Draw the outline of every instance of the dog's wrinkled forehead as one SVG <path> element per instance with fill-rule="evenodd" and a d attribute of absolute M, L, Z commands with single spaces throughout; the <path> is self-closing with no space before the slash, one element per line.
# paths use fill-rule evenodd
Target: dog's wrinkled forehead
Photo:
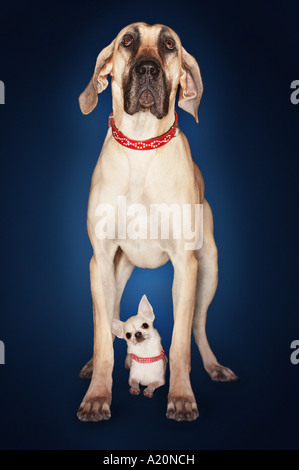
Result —
<path fill-rule="evenodd" d="M 146 55 L 155 56 L 163 63 L 171 60 L 181 54 L 181 43 L 177 34 L 170 28 L 166 26 L 158 24 L 153 25 L 149 25 L 145 23 L 134 23 L 124 28 L 118 35 L 116 39 L 115 53 L 123 55 L 121 56 L 127 61 L 136 59 L 141 55 Z"/>

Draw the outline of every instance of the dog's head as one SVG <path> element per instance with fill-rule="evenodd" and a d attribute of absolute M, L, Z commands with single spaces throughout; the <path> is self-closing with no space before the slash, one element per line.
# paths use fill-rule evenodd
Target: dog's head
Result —
<path fill-rule="evenodd" d="M 98 56 L 93 76 L 89 84 L 79 98 L 80 107 L 83 114 L 88 114 L 96 107 L 98 100 L 98 94 L 108 87 L 108 74 L 112 76 L 112 87 L 114 106 L 123 109 L 128 115 L 133 115 L 141 111 L 149 111 L 160 120 L 169 113 L 170 105 L 174 104 L 178 85 L 180 85 L 178 106 L 192 115 L 198 123 L 197 113 L 203 89 L 199 67 L 196 61 L 182 46 L 178 35 L 169 27 L 162 25 L 150 25 L 143 23 L 133 23 L 122 30 L 109 46 L 105 47 Z"/>
<path fill-rule="evenodd" d="M 128 344 L 135 345 L 144 341 L 150 340 L 153 336 L 157 334 L 156 330 L 153 327 L 153 323 L 155 316 L 151 305 L 148 300 L 144 294 L 139 304 L 138 310 L 138 314 L 129 318 L 126 322 L 114 319 L 112 321 L 112 332 L 118 337 L 126 340 Z"/>

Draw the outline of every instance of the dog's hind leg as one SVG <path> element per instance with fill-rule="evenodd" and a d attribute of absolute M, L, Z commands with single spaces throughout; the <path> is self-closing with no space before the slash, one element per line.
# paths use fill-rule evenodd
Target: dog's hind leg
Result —
<path fill-rule="evenodd" d="M 215 294 L 218 282 L 218 257 L 217 248 L 214 240 L 213 231 L 213 217 L 211 209 L 206 200 L 204 200 L 203 211 L 203 244 L 201 248 L 195 252 L 198 262 L 198 276 L 196 298 L 193 322 L 193 331 L 194 337 L 202 358 L 204 367 L 210 376 L 212 380 L 219 381 L 232 381 L 238 378 L 230 369 L 219 364 L 209 345 L 206 334 L 206 321 L 208 308 Z"/>
<path fill-rule="evenodd" d="M 122 296 L 124 290 L 127 282 L 133 272 L 134 266 L 128 259 L 124 252 L 118 247 L 114 260 L 114 266 L 116 289 L 115 304 L 113 318 L 119 319 L 120 311 L 120 303 Z M 80 371 L 79 376 L 81 378 L 91 378 L 93 369 L 93 358 L 91 358 Z"/>
<path fill-rule="evenodd" d="M 132 354 L 127 354 L 125 360 L 125 369 L 129 371 L 130 371 L 132 363 Z"/>
<path fill-rule="evenodd" d="M 131 263 L 124 252 L 119 247 L 115 256 L 114 263 L 115 269 L 116 291 L 115 303 L 114 314 L 113 318 L 119 319 L 120 313 L 120 304 L 123 292 L 128 281 L 133 271 L 135 266 Z"/>

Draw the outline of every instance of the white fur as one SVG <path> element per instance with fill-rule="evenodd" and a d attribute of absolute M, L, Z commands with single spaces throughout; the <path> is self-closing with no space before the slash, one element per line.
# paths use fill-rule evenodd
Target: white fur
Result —
<path fill-rule="evenodd" d="M 154 315 L 153 310 L 145 294 L 140 301 L 137 315 L 130 317 L 125 323 L 115 319 L 112 322 L 112 332 L 118 337 L 126 340 L 127 344 L 127 353 L 136 355 L 143 358 L 158 356 L 162 350 L 161 338 L 158 332 L 153 326 Z M 140 363 L 133 359 L 131 359 L 129 382 L 132 387 L 133 381 L 144 386 L 155 384 L 155 388 L 165 384 L 165 361 L 162 359 L 152 363 Z M 142 333 L 144 341 L 137 341 L 135 334 L 138 332 Z M 141 326 L 146 323 L 149 327 L 145 329 Z M 128 333 L 132 336 L 128 339 L 126 336 Z"/>
<path fill-rule="evenodd" d="M 134 360 L 132 360 L 130 371 L 129 384 L 134 379 L 142 385 L 147 386 L 154 382 L 159 382 L 163 386 L 165 382 L 164 373 L 164 361 L 160 360 L 152 363 L 140 363 Z M 155 328 L 151 328 L 151 338 L 140 343 L 132 344 L 128 344 L 128 354 L 133 353 L 140 357 L 150 357 L 157 356 L 161 353 L 162 347 L 160 336 Z"/>

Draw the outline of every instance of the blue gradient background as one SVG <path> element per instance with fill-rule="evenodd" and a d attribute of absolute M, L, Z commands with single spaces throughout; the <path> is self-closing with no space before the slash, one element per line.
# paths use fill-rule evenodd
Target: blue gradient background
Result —
<path fill-rule="evenodd" d="M 299 77 L 298 52 L 298 1 L 238 2 L 202 1 L 186 4 L 176 1 L 116 2 L 89 1 L 26 3 L 17 2 L 1 7 L 0 30 L 0 78 L 6 84 L 6 105 L 0 106 L 1 198 L 1 301 L 0 338 L 6 346 L 6 365 L 0 367 L 0 449 L 241 449 L 298 448 L 298 367 L 290 363 L 290 342 L 299 337 L 297 294 L 297 177 L 299 108 L 290 103 L 290 83 Z M 193 340 L 191 380 L 200 412 L 200 418 L 192 423 L 177 423 L 165 419 L 167 386 L 158 390 L 152 400 L 130 396 L 124 367 L 125 343 L 116 340 L 112 419 L 104 423 L 80 423 L 75 414 L 89 383 L 78 378 L 79 369 L 91 357 L 93 334 L 88 264 L 92 253 L 86 230 L 86 210 L 91 177 L 107 128 L 107 118 L 111 108 L 111 94 L 109 89 L 100 96 L 98 108 L 86 118 L 80 113 L 77 98 L 90 79 L 97 53 L 113 39 L 121 28 L 133 21 L 168 24 L 180 35 L 183 45 L 200 63 L 205 91 L 199 111 L 199 125 L 187 114 L 178 109 L 180 127 L 188 136 L 193 156 L 203 172 L 207 198 L 213 209 L 219 257 L 220 282 L 209 312 L 207 330 L 211 346 L 219 360 L 239 374 L 239 381 L 233 384 L 213 383 L 203 369 L 201 360 Z M 146 293 L 156 312 L 156 326 L 161 334 L 166 352 L 170 346 L 172 323 L 172 266 L 168 264 L 156 271 L 135 269 L 122 298 L 122 319 L 135 314 L 141 295 Z"/>

